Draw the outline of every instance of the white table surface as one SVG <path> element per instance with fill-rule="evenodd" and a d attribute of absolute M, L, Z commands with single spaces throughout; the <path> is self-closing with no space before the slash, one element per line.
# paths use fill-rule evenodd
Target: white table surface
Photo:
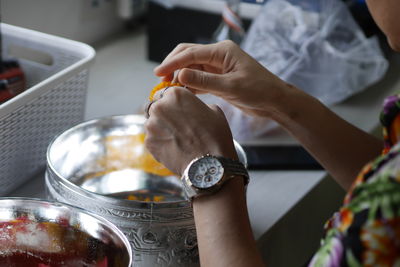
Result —
<path fill-rule="evenodd" d="M 266 261 L 271 266 L 302 266 L 311 255 L 318 245 L 322 230 L 323 223 L 337 207 L 340 203 L 344 192 L 333 182 L 328 177 L 326 171 L 285 171 L 250 171 L 251 181 L 248 190 L 248 203 L 249 215 L 255 237 Z M 96 60 L 91 70 L 89 85 L 86 119 L 110 115 L 134 113 L 141 109 L 149 91 L 159 79 L 152 75 L 152 70 L 157 64 L 147 61 L 146 56 L 144 31 L 140 29 L 132 33 L 123 34 L 96 46 L 97 54 Z M 371 131 L 378 126 L 378 114 L 384 97 L 396 90 L 400 90 L 400 55 L 392 58 L 392 67 L 383 81 L 365 91 L 334 107 L 335 111 L 350 122 L 367 131 Z M 44 175 L 40 174 L 13 192 L 10 196 L 44 197 Z M 293 139 L 283 133 L 253 142 L 255 143 L 294 143 Z"/>

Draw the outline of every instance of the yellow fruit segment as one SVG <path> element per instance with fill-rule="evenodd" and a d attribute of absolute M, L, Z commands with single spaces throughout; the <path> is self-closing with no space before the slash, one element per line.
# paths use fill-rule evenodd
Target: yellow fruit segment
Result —
<path fill-rule="evenodd" d="M 101 166 L 104 171 L 96 173 L 95 176 L 103 175 L 110 172 L 130 168 L 137 169 L 160 176 L 169 176 L 174 174 L 160 163 L 154 159 L 154 158 L 147 150 L 144 145 L 145 133 L 140 133 L 135 135 L 117 136 L 107 136 L 104 141 L 105 143 L 106 153 L 103 158 L 99 159 L 97 163 Z"/>
<path fill-rule="evenodd" d="M 133 194 L 132 194 L 127 197 L 128 201 L 129 200 L 143 201 L 148 202 L 152 201 L 153 202 L 161 202 L 165 200 L 165 197 L 163 196 L 158 196 L 156 195 L 152 197 L 146 196 L 148 197 L 143 197 L 137 196 Z"/>
<path fill-rule="evenodd" d="M 173 83 L 168 81 L 164 81 L 162 82 L 161 82 L 154 87 L 150 93 L 149 98 L 150 101 L 153 101 L 155 93 L 160 90 L 167 87 L 178 86 L 183 86 L 179 83 Z"/>

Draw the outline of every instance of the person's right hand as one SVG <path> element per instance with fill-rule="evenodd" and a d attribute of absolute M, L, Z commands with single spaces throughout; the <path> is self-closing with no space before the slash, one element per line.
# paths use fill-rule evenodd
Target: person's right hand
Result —
<path fill-rule="evenodd" d="M 181 44 L 176 47 L 154 71 L 156 75 L 164 78 L 164 80 L 172 80 L 175 71 L 180 70 L 177 77 L 174 78 L 195 93 L 210 93 L 224 99 L 250 115 L 267 116 L 273 112 L 277 105 L 281 104 L 285 94 L 285 90 L 292 87 L 267 70 L 232 41 L 223 41 L 218 43 L 206 45 L 190 44 Z"/>

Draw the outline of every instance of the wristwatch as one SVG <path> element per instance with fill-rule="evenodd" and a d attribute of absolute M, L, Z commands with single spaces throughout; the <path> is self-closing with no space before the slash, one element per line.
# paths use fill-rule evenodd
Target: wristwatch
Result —
<path fill-rule="evenodd" d="M 217 156 L 208 155 L 208 154 L 206 155 L 192 160 L 186 168 L 182 177 L 183 188 L 185 193 L 189 200 L 192 200 L 197 197 L 204 195 L 211 194 L 217 191 L 229 180 L 236 177 L 243 178 L 246 187 L 250 179 L 248 173 L 244 165 L 239 161 Z"/>

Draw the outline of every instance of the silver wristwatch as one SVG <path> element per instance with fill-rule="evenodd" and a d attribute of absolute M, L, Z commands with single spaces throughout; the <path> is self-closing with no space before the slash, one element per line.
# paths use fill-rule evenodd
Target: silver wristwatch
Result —
<path fill-rule="evenodd" d="M 185 170 L 182 179 L 184 190 L 189 200 L 202 195 L 211 194 L 219 190 L 225 182 L 235 177 L 243 177 L 246 187 L 249 181 L 249 175 L 244 165 L 239 161 L 217 156 L 206 155 L 192 160 Z"/>

